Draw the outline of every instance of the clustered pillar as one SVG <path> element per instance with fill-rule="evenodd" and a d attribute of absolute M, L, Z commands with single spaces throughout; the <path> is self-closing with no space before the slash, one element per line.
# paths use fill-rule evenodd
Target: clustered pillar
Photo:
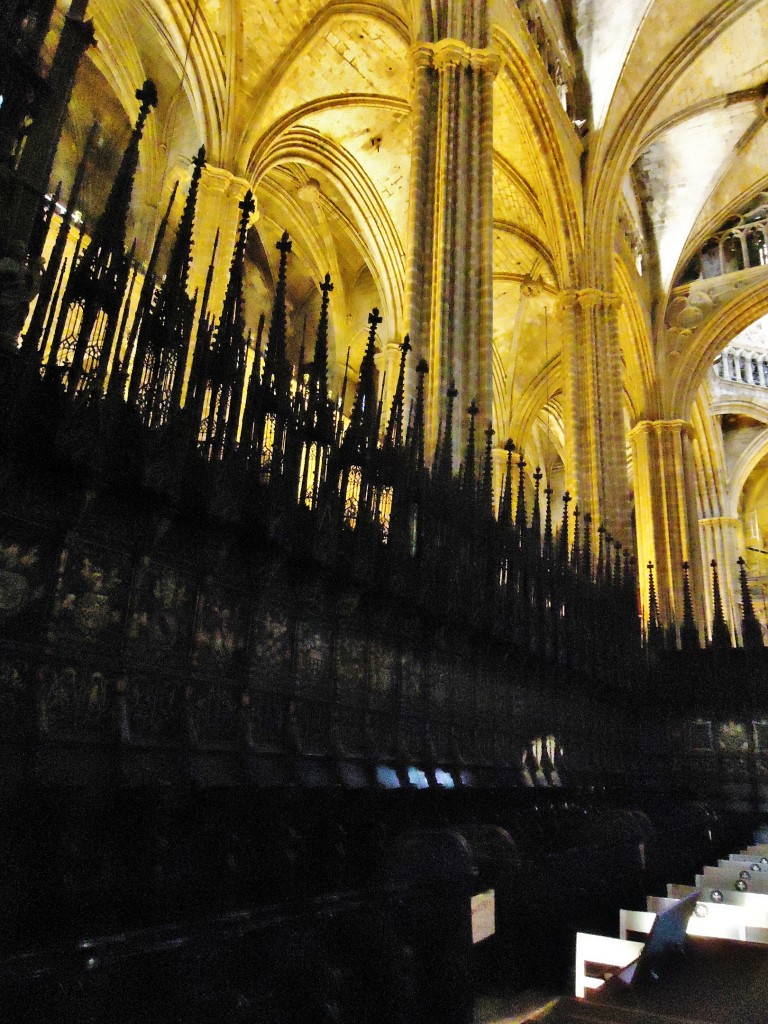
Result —
<path fill-rule="evenodd" d="M 410 249 L 407 276 L 407 307 L 411 340 L 418 355 L 427 357 L 430 367 L 427 388 L 427 446 L 433 449 L 446 390 L 453 379 L 460 382 L 466 399 L 476 398 L 483 419 L 492 417 L 492 261 L 493 227 L 492 182 L 493 82 L 499 68 L 500 58 L 487 48 L 472 46 L 458 39 L 443 39 L 435 43 L 419 42 L 412 51 L 414 121 L 410 194 Z M 462 444 L 457 430 L 455 445 Z"/>
<path fill-rule="evenodd" d="M 382 350 L 375 355 L 374 359 L 378 375 L 382 409 L 386 410 L 390 408 L 397 384 L 401 355 L 401 346 L 396 340 L 390 340 L 384 344 Z M 405 372 L 405 392 L 410 398 L 414 393 L 414 373 L 411 366 L 407 364 Z"/>
<path fill-rule="evenodd" d="M 621 300 L 617 295 L 595 289 L 563 291 L 559 300 L 564 370 L 568 489 L 578 500 L 582 513 L 590 513 L 593 520 L 604 524 L 613 537 L 628 545 L 632 544 L 623 409 L 623 374 L 618 332 L 617 315 Z"/>
<path fill-rule="evenodd" d="M 0 69 L 0 193 L 3 197 L 0 215 L 0 362 L 12 355 L 36 286 L 44 235 L 41 231 L 43 202 L 78 68 L 84 53 L 94 42 L 93 25 L 85 18 L 89 0 L 72 0 L 46 81 L 42 79 L 40 53 L 45 39 L 53 7 L 53 0 L 41 0 L 24 4 L 7 4 L 0 5 L 0 28 L 5 34 L 6 54 L 15 53 L 15 61 Z M 31 33 L 20 31 L 24 17 L 29 16 L 34 29 Z"/>
<path fill-rule="evenodd" d="M 18 177 L 22 187 L 12 231 L 17 239 L 28 246 L 39 211 L 41 194 L 47 190 L 57 147 L 65 120 L 78 68 L 85 52 L 95 41 L 92 22 L 85 19 L 87 0 L 75 0 L 66 16 L 47 82 L 48 88 L 45 103 L 41 104 L 29 131 L 17 167 Z"/>
<path fill-rule="evenodd" d="M 683 563 L 690 563 L 692 570 L 700 569 L 700 552 L 697 523 L 692 517 L 687 495 L 692 473 L 690 442 L 690 425 L 682 420 L 658 420 L 637 422 L 630 435 L 633 451 L 638 562 L 641 567 L 653 563 L 660 613 L 663 621 L 681 624 L 683 620 Z M 700 597 L 697 593 L 701 571 L 691 571 L 694 611 L 697 620 L 701 618 Z M 641 595 L 646 618 L 648 613 L 648 582 L 641 577 Z"/>
<path fill-rule="evenodd" d="M 241 211 L 240 205 L 250 188 L 249 182 L 223 169 L 206 165 L 201 178 L 195 226 L 195 244 L 190 276 L 190 288 L 202 294 L 215 240 L 218 233 L 218 256 L 215 263 L 209 304 L 209 308 L 218 309 L 222 305 L 227 285 L 231 255 L 235 244 Z"/>
<path fill-rule="evenodd" d="M 743 529 L 739 518 L 723 515 L 703 518 L 699 520 L 704 561 L 706 566 L 710 566 L 712 559 L 717 563 L 724 616 L 736 638 L 740 640 L 742 610 L 740 606 L 737 561 L 744 549 Z M 707 622 L 711 622 L 714 610 L 712 588 L 710 584 L 704 591 L 704 607 Z"/>

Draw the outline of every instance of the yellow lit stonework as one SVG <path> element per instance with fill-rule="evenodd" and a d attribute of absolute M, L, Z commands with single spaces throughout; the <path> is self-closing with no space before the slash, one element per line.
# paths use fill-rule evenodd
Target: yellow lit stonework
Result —
<path fill-rule="evenodd" d="M 242 200 L 250 187 L 257 203 L 247 251 L 246 314 L 251 328 L 269 308 L 277 269 L 276 241 L 287 228 L 294 243 L 288 286 L 288 355 L 294 366 L 320 306 L 316 283 L 329 271 L 334 283 L 329 329 L 331 387 L 339 395 L 345 363 L 358 367 L 365 346 L 367 313 L 374 305 L 382 311 L 377 369 L 387 405 L 396 381 L 399 345 L 408 330 L 416 357 L 428 359 L 426 449 L 433 450 L 449 382 L 456 379 L 459 411 L 473 399 L 496 430 L 493 460 L 497 501 L 507 436 L 526 453 L 528 474 L 540 464 L 544 486 L 567 487 L 577 503 L 655 570 L 661 608 L 679 622 L 683 559 L 691 564 L 697 616 L 710 598 L 705 569 L 710 559 L 734 560 L 746 544 L 744 528 L 768 468 L 755 425 L 768 425 L 768 379 L 712 383 L 711 366 L 718 353 L 768 309 L 768 267 L 733 268 L 720 277 L 698 278 L 687 270 L 706 240 L 759 195 L 768 154 L 763 78 L 768 3 L 577 0 L 440 0 L 434 3 L 222 0 L 138 0 L 128 8 L 111 0 L 89 0 L 98 43 L 84 58 L 54 175 L 66 194 L 93 115 L 102 120 L 98 174 L 82 204 L 88 231 L 135 112 L 134 89 L 149 74 L 157 81 L 160 102 L 147 130 L 131 215 L 141 263 L 175 181 L 188 182 L 192 155 L 205 144 L 207 161 L 200 188 L 190 286 L 201 295 L 216 237 L 219 254 L 210 290 L 213 307 L 222 299 Z M 730 567 L 722 572 L 728 616 L 738 619 L 736 579 Z M 456 416 L 455 455 L 465 442 L 466 418 Z M 413 373 L 406 382 L 406 406 L 415 397 Z M 58 0 L 59 24 L 69 0 Z"/>

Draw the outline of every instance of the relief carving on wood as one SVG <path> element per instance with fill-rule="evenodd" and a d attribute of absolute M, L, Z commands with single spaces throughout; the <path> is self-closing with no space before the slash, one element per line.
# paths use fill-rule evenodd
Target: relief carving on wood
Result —
<path fill-rule="evenodd" d="M 331 682 L 331 640 L 329 627 L 320 620 L 311 620 L 297 623 L 297 689 L 301 692 L 329 693 Z"/>
<path fill-rule="evenodd" d="M 0 541 L 0 623 L 4 626 L 14 623 L 40 600 L 45 592 L 44 569 L 41 562 L 39 545 L 7 539 Z"/>
<path fill-rule="evenodd" d="M 92 550 L 86 546 L 75 545 L 62 551 L 59 562 L 57 583 L 49 629 L 49 640 L 54 643 L 71 644 L 76 640 L 94 643 L 112 643 L 115 650 L 119 648 L 122 617 L 127 591 L 126 583 L 127 567 L 123 558 L 108 551 Z"/>
<path fill-rule="evenodd" d="M 85 666 L 59 666 L 47 665 L 42 668 L 39 677 L 39 691 L 41 699 L 41 713 L 44 732 L 52 735 L 83 736 L 106 736 L 110 729 L 111 687 L 106 677 L 100 671 L 91 671 Z"/>
<path fill-rule="evenodd" d="M 246 650 L 246 629 L 247 615 L 244 595 L 213 586 L 203 594 L 195 642 L 195 674 L 234 678 L 243 672 L 243 661 Z"/>
<path fill-rule="evenodd" d="M 252 738 L 254 745 L 258 748 L 266 750 L 278 750 L 282 745 L 282 740 L 286 726 L 286 703 L 285 698 L 265 693 L 256 693 L 250 697 L 248 705 Z"/>
<path fill-rule="evenodd" d="M 13 741 L 18 741 L 23 738 L 28 728 L 31 709 L 30 704 L 29 666 L 22 662 L 16 662 L 10 658 L 1 658 L 0 663 L 0 734 Z"/>
<path fill-rule="evenodd" d="M 139 675 L 129 680 L 126 690 L 125 698 L 130 737 L 134 740 L 167 741 L 178 741 L 181 733 L 181 719 L 179 693 L 179 683 L 174 679 L 155 675 L 149 676 Z"/>
<path fill-rule="evenodd" d="M 188 650 L 194 610 L 194 585 L 191 579 L 180 574 L 170 567 L 151 566 L 141 572 L 135 586 L 134 608 L 127 625 L 127 645 L 130 657 L 143 662 L 163 661 L 185 655 Z"/>
<path fill-rule="evenodd" d="M 257 690 L 283 690 L 289 685 L 291 674 L 292 648 L 292 633 L 291 622 L 286 612 L 279 608 L 258 608 L 254 613 L 251 642 L 250 673 L 251 685 Z"/>
<path fill-rule="evenodd" d="M 366 638 L 343 627 L 336 636 L 335 666 L 338 700 L 343 704 L 357 704 L 362 700 L 366 682 Z"/>
<path fill-rule="evenodd" d="M 401 658 L 401 692 L 403 704 L 408 707 L 421 707 L 424 695 L 424 668 L 421 660 L 414 650 L 407 648 L 402 651 Z"/>
<path fill-rule="evenodd" d="M 186 696 L 195 742 L 202 745 L 211 744 L 221 744 L 230 745 L 236 743 L 239 737 L 240 703 L 240 693 L 234 686 L 221 682 L 213 682 L 206 685 L 199 684 L 189 687 Z"/>
<path fill-rule="evenodd" d="M 391 707 L 396 691 L 396 656 L 390 645 L 381 639 L 373 638 L 369 647 L 369 703 L 370 707 L 380 709 Z"/>

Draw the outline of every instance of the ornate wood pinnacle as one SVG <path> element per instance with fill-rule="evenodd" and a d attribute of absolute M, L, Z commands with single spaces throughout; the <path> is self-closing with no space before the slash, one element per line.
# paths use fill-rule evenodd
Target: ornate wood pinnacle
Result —
<path fill-rule="evenodd" d="M 323 281 L 319 283 L 319 288 L 324 297 L 334 290 L 334 286 L 331 281 L 330 273 L 326 273 Z"/>
<path fill-rule="evenodd" d="M 143 132 L 144 125 L 150 112 L 158 103 L 158 96 L 157 89 L 154 83 L 151 79 L 146 79 L 141 88 L 137 90 L 135 96 L 141 105 L 135 129 L 136 134 L 140 136 Z"/>
<path fill-rule="evenodd" d="M 249 189 L 246 193 L 242 201 L 238 205 L 238 207 L 242 212 L 244 218 L 250 217 L 255 212 L 256 206 L 252 191 Z M 289 247 L 287 251 L 290 251 L 290 242 L 288 242 Z M 277 248 L 280 248 L 279 243 Z"/>

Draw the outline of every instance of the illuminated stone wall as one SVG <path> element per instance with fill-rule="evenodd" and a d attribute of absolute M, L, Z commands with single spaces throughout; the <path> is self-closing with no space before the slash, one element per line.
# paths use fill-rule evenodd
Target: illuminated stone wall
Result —
<path fill-rule="evenodd" d="M 679 11 L 670 0 L 616 5 L 609 0 L 383 2 L 363 5 L 313 0 L 266 6 L 253 0 L 139 1 L 127 12 L 112 0 L 89 0 L 98 43 L 84 58 L 54 175 L 67 192 L 94 113 L 103 122 L 95 175 L 83 204 L 86 219 L 96 216 L 132 116 L 135 87 L 151 74 L 161 99 L 147 130 L 131 216 L 139 258 L 146 261 L 156 225 L 176 179 L 188 180 L 192 155 L 205 143 L 208 165 L 200 196 L 192 280 L 201 289 L 217 231 L 221 252 L 231 252 L 239 201 L 250 186 L 257 202 L 247 255 L 249 314 L 254 326 L 277 273 L 274 244 L 287 227 L 298 267 L 288 292 L 288 354 L 297 361 L 305 327 L 319 306 L 318 282 L 330 271 L 335 287 L 329 330 L 332 374 L 338 391 L 346 362 L 358 366 L 366 340 L 361 311 L 377 305 L 383 318 L 377 363 L 387 401 L 394 385 L 398 346 L 408 329 L 417 352 L 430 360 L 428 437 L 434 442 L 447 384 L 455 376 L 462 408 L 476 398 L 483 418 L 494 421 L 497 466 L 508 436 L 524 449 L 530 481 L 538 465 L 545 485 L 566 485 L 581 508 L 657 567 L 661 606 L 669 614 L 679 614 L 682 557 L 692 565 L 696 617 L 710 610 L 706 569 L 711 556 L 730 561 L 742 542 L 725 521 L 734 517 L 717 417 L 693 402 L 715 354 L 759 312 L 763 268 L 750 270 L 742 288 L 721 278 L 696 289 L 677 283 L 700 246 L 759 192 L 768 152 L 760 68 L 766 6 L 697 0 Z M 648 442 L 682 422 L 684 456 L 660 456 Z M 727 614 L 738 617 L 735 578 L 731 567 L 723 567 Z M 68 2 L 60 0 L 46 52 L 51 60 Z M 225 275 L 216 271 L 213 301 L 222 297 Z M 741 55 L 734 77 L 732 53 Z"/>

